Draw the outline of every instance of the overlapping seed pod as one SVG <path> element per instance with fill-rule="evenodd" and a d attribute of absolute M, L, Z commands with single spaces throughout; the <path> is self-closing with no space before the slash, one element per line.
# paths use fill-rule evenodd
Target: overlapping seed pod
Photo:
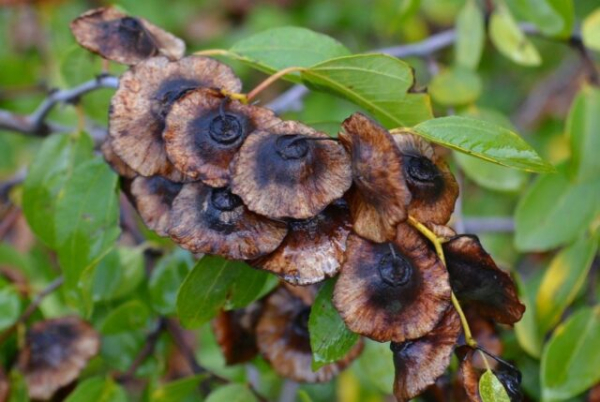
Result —
<path fill-rule="evenodd" d="M 320 282 L 338 275 L 332 302 L 351 331 L 381 342 L 391 341 L 392 357 L 396 370 L 394 393 L 400 402 L 417 396 L 445 372 L 462 332 L 459 316 L 451 302 L 452 291 L 479 319 L 514 325 L 524 313 L 510 275 L 498 268 L 474 235 L 457 235 L 447 226 L 458 195 L 458 186 L 447 164 L 426 141 L 407 128 L 391 133 L 367 116 L 357 112 L 343 122 L 338 140 L 297 121 L 284 121 L 267 108 L 240 102 L 241 81 L 227 65 L 206 57 L 184 56 L 179 41 L 145 21 L 129 17 L 109 8 L 86 13 L 71 25 L 80 44 L 108 59 L 131 65 L 111 102 L 109 136 L 102 148 L 106 160 L 123 179 L 124 188 L 148 228 L 195 253 L 214 254 L 230 259 L 245 260 L 254 267 L 278 275 L 284 282 L 275 291 L 243 310 L 222 312 L 212 324 L 228 364 L 244 363 L 260 352 L 279 375 L 299 381 L 328 381 L 362 351 L 360 342 L 350 350 L 347 357 L 313 372 L 307 320 Z M 409 216 L 432 230 L 443 242 L 444 262 L 426 237 L 407 222 Z M 471 360 L 463 364 L 467 391 L 473 393 Z"/>

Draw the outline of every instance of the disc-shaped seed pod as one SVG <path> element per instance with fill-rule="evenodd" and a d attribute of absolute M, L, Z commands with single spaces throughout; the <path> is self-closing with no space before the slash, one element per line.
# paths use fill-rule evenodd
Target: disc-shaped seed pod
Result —
<path fill-rule="evenodd" d="M 399 402 L 407 401 L 419 395 L 429 386 L 435 383 L 436 379 L 445 372 L 450 362 L 451 356 L 461 331 L 460 319 L 453 307 L 448 307 L 441 320 L 431 332 L 418 339 L 401 343 L 391 343 L 390 347 L 393 353 L 393 358 L 395 369 L 394 394 Z"/>
<path fill-rule="evenodd" d="M 132 181 L 130 191 L 136 207 L 144 223 L 149 229 L 153 230 L 160 236 L 168 236 L 167 232 L 170 225 L 170 214 L 175 197 L 178 195 L 182 188 L 183 184 L 174 182 L 160 176 L 147 177 L 139 176 Z"/>
<path fill-rule="evenodd" d="M 515 284 L 509 274 L 497 267 L 491 256 L 484 250 L 478 238 L 473 235 L 460 235 L 444 243 L 443 247 L 452 288 L 457 297 L 462 303 L 472 306 L 482 317 L 489 318 L 497 322 L 511 325 L 520 320 L 525 310 L 525 306 L 519 301 Z"/>
<path fill-rule="evenodd" d="M 89 324 L 76 317 L 66 317 L 37 322 L 27 331 L 25 347 L 19 354 L 17 366 L 24 376 L 30 398 L 46 400 L 51 398 L 57 390 L 75 380 L 91 358 L 99 352 L 100 343 L 99 336 Z"/>
<path fill-rule="evenodd" d="M 171 212 L 169 234 L 172 239 L 183 247 L 195 253 L 216 254 L 227 258 L 244 260 L 257 258 L 273 251 L 280 245 L 287 233 L 287 226 L 283 223 L 274 221 L 249 211 L 238 196 L 234 195 L 226 188 L 212 188 L 199 182 L 185 184 L 178 196 L 174 200 Z"/>
<path fill-rule="evenodd" d="M 422 337 L 434 328 L 449 305 L 450 299 L 450 287 L 446 270 L 426 241 L 412 227 L 402 223 L 398 228 L 396 239 L 389 243 L 374 243 L 355 235 L 349 236 L 344 264 L 334 290 L 333 304 L 350 330 L 381 342 L 390 341 L 401 342 Z"/>
<path fill-rule="evenodd" d="M 407 206 L 412 198 L 404 178 L 402 166 L 403 159 L 390 133 L 377 123 L 360 113 L 355 113 L 343 122 L 344 131 L 339 136 L 340 141 L 351 155 L 353 180 L 354 185 L 347 197 L 352 217 L 354 231 L 363 237 L 372 241 L 380 243 L 395 238 L 396 226 L 407 218 Z"/>
<path fill-rule="evenodd" d="M 288 224 L 289 232 L 281 245 L 272 253 L 252 263 L 252 265 L 269 271 L 278 275 L 287 282 L 296 285 L 306 285 L 320 282 L 329 277 L 335 276 L 340 269 L 346 247 L 346 241 L 351 229 L 349 211 L 344 201 L 337 201 L 316 216 L 307 220 L 292 221 Z"/>
<path fill-rule="evenodd" d="M 90 51 L 98 54 L 106 59 L 129 65 L 133 65 L 153 56 L 163 55 L 173 60 L 183 57 L 185 50 L 185 43 L 180 39 L 150 23 L 144 19 L 128 16 L 111 7 L 89 10 L 71 22 L 71 30 L 79 44 Z"/>
<path fill-rule="evenodd" d="M 454 209 L 459 190 L 458 185 L 446 162 L 440 157 L 436 155 L 432 146 L 421 137 L 406 131 L 407 132 L 394 134 L 393 137 L 403 157 L 403 162 L 402 166 L 405 179 L 412 196 L 411 202 L 408 207 L 409 214 L 421 222 L 438 224 L 442 225 L 447 223 Z"/>
<path fill-rule="evenodd" d="M 352 183 L 349 156 L 338 143 L 326 135 L 298 122 L 284 121 L 265 130 L 255 132 L 247 138 L 233 161 L 231 187 L 233 192 L 241 197 L 250 210 L 262 215 L 278 219 L 282 218 L 305 219 L 314 217 L 333 201 L 342 197 Z"/>
<path fill-rule="evenodd" d="M 210 87 L 219 88 L 231 92 L 240 92 L 242 83 L 228 66 L 209 58 L 190 56 L 172 63 L 166 57 L 156 57 L 143 61 L 124 73 L 120 79 L 119 87 L 111 101 L 109 125 L 109 133 L 115 153 L 135 171 L 144 176 L 162 175 L 173 181 L 184 181 L 185 176 L 174 167 L 167 157 L 162 136 L 166 117 L 174 103 L 188 91 L 201 87 Z"/>
<path fill-rule="evenodd" d="M 343 360 L 325 366 L 314 372 L 311 367 L 312 357 L 308 327 L 308 323 L 311 307 L 300 299 L 295 297 L 284 287 L 280 287 L 277 291 L 272 294 L 266 301 L 265 309 L 259 321 L 257 328 L 257 337 L 259 349 L 266 359 L 272 366 L 275 372 L 281 376 L 300 382 L 324 382 L 330 380 L 353 361 L 362 352 L 362 343 L 358 342 L 349 352 Z"/>
<path fill-rule="evenodd" d="M 231 161 L 248 135 L 255 130 L 266 129 L 279 121 L 269 109 L 251 105 L 245 105 L 235 100 L 231 100 L 217 90 L 201 88 L 187 93 L 174 103 L 167 117 L 165 130 L 163 134 L 167 155 L 176 168 L 192 179 L 200 180 L 213 187 L 222 187 L 228 185 L 230 177 L 229 166 Z"/>
<path fill-rule="evenodd" d="M 231 365 L 246 362 L 254 358 L 258 352 L 256 341 L 256 327 L 263 310 L 264 301 L 257 301 L 242 309 L 220 312 L 218 316 L 213 320 L 212 325 L 216 339 L 222 351 L 225 358 L 226 364 Z"/>
<path fill-rule="evenodd" d="M 116 173 L 120 176 L 128 179 L 132 179 L 137 176 L 137 173 L 126 164 L 114 151 L 110 138 L 107 138 L 104 142 L 101 147 L 101 151 L 105 160 Z"/>

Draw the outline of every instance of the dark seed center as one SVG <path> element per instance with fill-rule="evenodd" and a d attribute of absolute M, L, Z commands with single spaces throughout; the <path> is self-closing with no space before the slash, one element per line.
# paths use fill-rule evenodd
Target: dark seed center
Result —
<path fill-rule="evenodd" d="M 379 262 L 378 267 L 379 274 L 383 282 L 392 287 L 404 286 L 409 280 L 412 274 L 413 267 L 400 253 L 391 249 L 390 253 L 383 256 Z"/>
<path fill-rule="evenodd" d="M 302 336 L 309 337 L 309 323 L 310 311 L 311 311 L 310 307 L 305 307 L 297 314 L 293 322 L 293 328 L 297 335 Z"/>
<path fill-rule="evenodd" d="M 215 208 L 221 211 L 231 211 L 243 204 L 241 200 L 237 195 L 231 193 L 228 189 L 222 188 L 220 189 L 213 189 L 211 196 L 211 202 L 214 207 Z"/>
<path fill-rule="evenodd" d="M 125 32 L 133 34 L 139 34 L 144 32 L 144 28 L 138 19 L 130 17 L 125 17 L 120 20 L 118 29 L 122 32 Z"/>
<path fill-rule="evenodd" d="M 172 106 L 176 101 L 188 92 L 199 87 L 201 85 L 199 81 L 183 78 L 178 78 L 170 80 L 163 83 L 159 89 L 155 94 L 154 98 L 158 101 L 158 109 L 156 112 L 160 118 L 164 121 Z"/>
<path fill-rule="evenodd" d="M 209 130 L 210 137 L 215 141 L 222 144 L 227 145 L 231 144 L 237 141 L 243 133 L 243 129 L 242 124 L 237 117 L 229 114 L 216 116 L 210 123 Z"/>
<path fill-rule="evenodd" d="M 299 134 L 295 134 L 291 135 L 286 135 L 279 137 L 276 141 L 275 145 L 277 153 L 285 160 L 294 160 L 304 158 L 308 154 L 309 148 L 309 144 L 306 138 Z"/>
<path fill-rule="evenodd" d="M 407 158 L 406 171 L 410 178 L 418 182 L 431 183 L 435 181 L 440 177 L 440 173 L 437 167 L 428 158 L 421 156 L 410 156 Z"/>

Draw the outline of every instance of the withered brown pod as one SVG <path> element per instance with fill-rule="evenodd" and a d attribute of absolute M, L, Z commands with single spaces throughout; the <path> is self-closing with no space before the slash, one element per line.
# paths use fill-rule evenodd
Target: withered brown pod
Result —
<path fill-rule="evenodd" d="M 257 355 L 258 349 L 256 342 L 256 327 L 263 310 L 264 301 L 257 301 L 242 309 L 227 311 L 221 311 L 217 317 L 213 320 L 212 325 L 216 339 L 223 353 L 227 365 L 237 364 L 249 361 Z"/>
<path fill-rule="evenodd" d="M 354 231 L 363 237 L 372 241 L 380 243 L 394 238 L 396 225 L 407 218 L 407 207 L 411 199 L 411 195 L 404 178 L 402 167 L 403 159 L 390 133 L 377 123 L 361 113 L 355 113 L 343 122 L 344 132 L 340 133 L 339 139 L 351 156 L 351 161 L 353 180 L 353 186 L 347 196 L 353 222 Z"/>
<path fill-rule="evenodd" d="M 149 229 L 153 230 L 160 236 L 167 236 L 167 232 L 170 226 L 170 214 L 175 197 L 178 195 L 182 188 L 183 184 L 174 182 L 160 176 L 156 176 L 148 177 L 138 176 L 131 183 L 130 191 L 136 207 L 144 223 Z"/>
<path fill-rule="evenodd" d="M 111 7 L 89 10 L 71 22 L 71 29 L 78 43 L 85 48 L 109 60 L 128 65 L 133 65 L 153 56 L 163 55 L 172 60 L 183 57 L 185 50 L 185 43 L 180 39 L 150 23 L 144 19 L 128 16 Z"/>

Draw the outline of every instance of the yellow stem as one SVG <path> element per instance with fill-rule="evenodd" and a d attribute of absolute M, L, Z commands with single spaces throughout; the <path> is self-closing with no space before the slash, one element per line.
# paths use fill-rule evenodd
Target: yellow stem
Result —
<path fill-rule="evenodd" d="M 409 216 L 408 219 L 409 224 L 415 228 L 429 240 L 434 246 L 437 254 L 444 266 L 446 266 L 446 262 L 442 246 L 442 241 L 430 229 L 411 216 Z M 468 346 L 475 348 L 478 346 L 477 342 L 473 337 L 467 320 L 463 310 L 453 291 L 451 291 L 451 301 L 460 318 L 464 333 L 466 342 Z"/>
<path fill-rule="evenodd" d="M 253 89 L 247 96 L 248 101 L 250 101 L 270 85 L 282 77 L 290 73 L 305 70 L 301 67 L 290 67 L 285 69 L 281 70 L 274 74 L 270 76 Z"/>
<path fill-rule="evenodd" d="M 231 53 L 227 50 L 223 49 L 209 49 L 205 50 L 199 51 L 193 53 L 194 55 L 199 56 L 220 56 L 218 55 L 224 56 L 228 55 Z"/>
<path fill-rule="evenodd" d="M 221 93 L 231 99 L 237 100 L 244 104 L 248 104 L 248 95 L 247 95 L 243 93 L 239 93 L 231 92 L 221 89 Z"/>

